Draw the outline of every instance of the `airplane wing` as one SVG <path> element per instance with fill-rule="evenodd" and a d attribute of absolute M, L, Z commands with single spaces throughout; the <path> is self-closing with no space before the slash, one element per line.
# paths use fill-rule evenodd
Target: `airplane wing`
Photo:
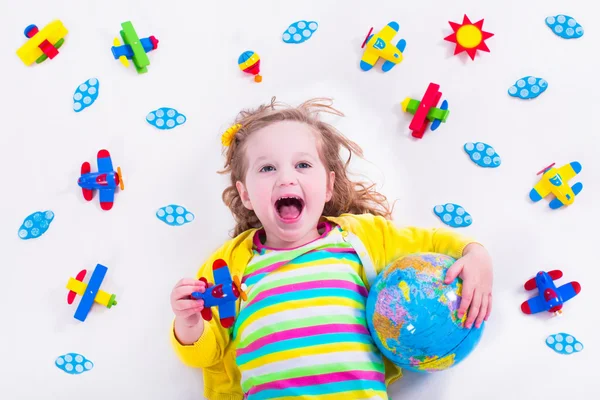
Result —
<path fill-rule="evenodd" d="M 580 292 L 581 288 L 580 284 L 577 282 L 570 282 L 561 286 L 557 289 L 563 301 L 564 302 L 565 302 L 572 298 Z"/>
<path fill-rule="evenodd" d="M 567 182 L 574 177 L 580 172 L 582 168 L 580 163 L 578 162 L 572 162 L 563 166 L 558 169 L 558 172 L 561 176 L 565 182 Z"/>
<path fill-rule="evenodd" d="M 532 298 L 522 303 L 521 310 L 526 314 L 534 314 L 546 310 L 544 299 L 539 295 Z"/>
<path fill-rule="evenodd" d="M 111 159 L 110 154 L 108 151 L 103 149 L 98 152 L 97 156 L 98 172 L 114 172 L 113 167 Z"/>
<path fill-rule="evenodd" d="M 103 189 L 99 189 L 99 199 L 101 207 L 104 210 L 109 210 L 112 208 L 114 200 L 114 193 L 115 189 L 107 188 L 101 188 Z"/>
<path fill-rule="evenodd" d="M 551 189 L 550 185 L 544 178 L 538 182 L 530 192 L 529 196 L 532 201 L 536 202 L 547 196 L 550 193 Z"/>
<path fill-rule="evenodd" d="M 228 328 L 232 326 L 234 321 L 235 313 L 235 301 L 228 301 L 218 306 L 219 310 L 219 315 L 221 324 L 224 328 Z"/>
<path fill-rule="evenodd" d="M 375 52 L 369 51 L 369 49 L 367 49 L 364 53 L 360 63 L 361 68 L 363 71 L 367 71 L 371 69 L 376 63 L 378 61 L 379 57 Z"/>
<path fill-rule="evenodd" d="M 228 266 L 227 265 L 224 260 L 220 259 L 216 259 L 213 264 L 213 271 L 214 281 L 216 285 L 224 283 L 231 282 L 231 278 Z"/>
<path fill-rule="evenodd" d="M 422 127 L 425 120 L 431 107 L 436 107 L 441 97 L 441 93 L 439 91 L 439 85 L 430 83 L 422 99 L 410 125 L 409 124 L 409 129 L 415 131 L 419 131 Z"/>
<path fill-rule="evenodd" d="M 376 35 L 378 36 L 387 43 L 391 43 L 391 41 L 399 30 L 399 26 L 396 22 L 392 22 L 388 24 Z"/>

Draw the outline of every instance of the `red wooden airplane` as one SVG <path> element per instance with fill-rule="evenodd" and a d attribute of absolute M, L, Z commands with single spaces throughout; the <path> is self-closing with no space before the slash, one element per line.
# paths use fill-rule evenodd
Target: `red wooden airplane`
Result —
<path fill-rule="evenodd" d="M 429 122 L 432 122 L 431 128 L 432 132 L 440 126 L 441 122 L 445 122 L 449 115 L 448 102 L 444 100 L 440 108 L 436 107 L 441 98 L 442 94 L 439 90 L 440 86 L 434 83 L 430 83 L 421 101 L 416 100 L 408 97 L 402 102 L 403 111 L 408 112 L 414 115 L 409 127 L 413 131 L 412 136 L 416 138 L 422 138 Z"/>

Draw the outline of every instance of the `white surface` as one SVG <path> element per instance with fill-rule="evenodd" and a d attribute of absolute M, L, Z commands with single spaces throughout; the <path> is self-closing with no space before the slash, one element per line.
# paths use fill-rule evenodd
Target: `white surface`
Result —
<path fill-rule="evenodd" d="M 3 112 L 0 166 L 2 177 L 0 248 L 2 271 L 0 349 L 0 399 L 199 399 L 202 391 L 201 372 L 180 365 L 169 345 L 170 289 L 180 277 L 192 276 L 205 257 L 226 239 L 233 220 L 219 198 L 227 180 L 214 172 L 221 168 L 220 135 L 241 108 L 254 107 L 274 96 L 293 105 L 314 96 L 331 96 L 348 117 L 331 119 L 342 132 L 362 145 L 370 162 L 357 163 L 355 168 L 367 173 L 396 204 L 395 219 L 400 224 L 442 226 L 432 211 L 433 205 L 456 201 L 473 215 L 473 225 L 461 232 L 473 235 L 488 247 L 495 260 L 494 312 L 479 347 L 464 363 L 446 372 L 428 376 L 409 374 L 389 390 L 396 399 L 597 399 L 598 319 L 596 284 L 600 276 L 597 254 L 599 160 L 597 21 L 598 7 L 593 1 L 387 1 L 372 7 L 357 1 L 278 1 L 208 2 L 122 1 L 2 1 L 0 102 Z M 581 281 L 582 293 L 566 304 L 562 319 L 522 315 L 519 304 L 530 296 L 521 287 L 537 270 L 559 268 L 566 274 L 560 282 Z M 562 165 L 577 159 L 584 168 L 573 182 L 582 181 L 585 188 L 570 208 L 551 212 L 547 199 L 532 205 L 527 197 L 539 170 L 552 162 Z M 76 183 L 82 161 L 89 161 L 96 170 L 95 155 L 100 148 L 110 149 L 114 163 L 123 169 L 126 189 L 116 195 L 114 209 L 105 213 L 96 200 L 85 202 Z M 109 310 L 95 305 L 85 324 L 72 318 L 77 304 L 67 305 L 65 283 L 81 269 L 93 269 L 97 262 L 109 267 L 102 289 L 117 294 L 118 306 Z M 361 44 L 370 26 L 379 29 L 394 19 L 400 23 L 399 37 L 408 41 L 404 62 L 384 75 L 378 66 L 369 72 L 360 71 Z M 431 80 L 439 84 L 452 112 L 446 124 L 417 142 L 409 136 L 409 116 L 401 112 L 400 103 L 406 96 L 420 98 Z M 41 27 L 59 17 L 70 31 L 57 58 L 26 68 L 14 53 L 24 43 L 23 28 L 32 22 Z M 150 53 L 149 73 L 140 76 L 113 59 L 109 48 L 123 21 L 132 20 L 141 37 L 155 35 L 160 41 L 158 50 Z M 447 20 L 461 22 L 465 12 L 475 21 L 485 17 L 484 29 L 496 35 L 487 41 L 492 53 L 478 53 L 476 60 L 452 56 L 454 45 L 443 40 L 451 31 Z M 35 211 L 51 209 L 57 214 L 47 233 L 40 239 L 22 242 L 16 233 L 24 217 Z M 493 145 L 503 159 L 499 169 L 482 169 L 472 164 L 462 147 L 466 141 L 482 141 Z M 586 29 L 582 39 L 567 41 L 556 36 L 545 26 L 544 17 L 561 13 L 575 17 Z M 527 74 L 545 78 L 550 83 L 547 91 L 532 102 L 509 97 L 506 89 Z M 162 106 L 175 108 L 188 117 L 186 124 L 170 131 L 160 131 L 145 122 L 145 114 Z M 77 86 L 92 76 L 101 80 L 97 103 L 79 114 L 72 111 L 72 96 Z M 586 345 L 583 352 L 565 357 L 551 351 L 543 342 L 550 333 L 569 332 Z M 280 37 L 289 24 L 300 19 L 315 20 L 320 24 L 313 38 L 300 45 L 284 44 Z M 94 362 L 94 370 L 75 377 L 54 367 L 55 357 L 70 352 L 78 352 Z M 195 213 L 195 221 L 182 227 L 171 227 L 156 219 L 156 209 L 174 202 Z M 236 66 L 239 53 L 251 49 L 260 54 L 263 83 L 256 84 Z"/>

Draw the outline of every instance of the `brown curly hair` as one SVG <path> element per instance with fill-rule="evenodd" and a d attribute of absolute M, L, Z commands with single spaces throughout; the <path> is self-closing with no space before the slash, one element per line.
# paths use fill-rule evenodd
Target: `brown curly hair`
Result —
<path fill-rule="evenodd" d="M 318 114 L 322 112 L 339 116 L 344 114 L 332 107 L 333 101 L 327 98 L 317 98 L 309 100 L 296 107 L 292 107 L 279 102 L 273 97 L 270 104 L 264 104 L 253 110 L 242 110 L 233 123 L 242 125 L 229 146 L 222 148 L 226 158 L 224 169 L 217 172 L 221 174 L 230 174 L 231 184 L 222 192 L 222 199 L 232 213 L 236 222 L 233 237 L 249 229 L 262 227 L 255 213 L 244 206 L 236 187 L 236 181 L 245 181 L 246 169 L 246 161 L 244 157 L 244 146 L 247 139 L 252 133 L 275 122 L 284 121 L 295 121 L 305 123 L 318 133 L 319 151 L 320 157 L 326 169 L 335 173 L 333 195 L 330 201 L 326 203 L 322 215 L 336 217 L 344 213 L 360 214 L 369 213 L 391 219 L 391 211 L 386 196 L 374 190 L 375 184 L 351 181 L 348 176 L 347 169 L 353 154 L 363 158 L 362 149 L 354 142 L 348 139 L 331 125 L 320 120 Z M 348 151 L 348 159 L 344 161 L 340 153 L 343 147 Z"/>

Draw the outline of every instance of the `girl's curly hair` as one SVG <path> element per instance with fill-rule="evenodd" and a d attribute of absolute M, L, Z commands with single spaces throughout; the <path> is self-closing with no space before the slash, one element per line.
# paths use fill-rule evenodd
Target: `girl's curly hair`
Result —
<path fill-rule="evenodd" d="M 319 152 L 321 160 L 328 171 L 334 171 L 335 175 L 333 195 L 330 201 L 326 203 L 322 215 L 335 217 L 345 213 L 361 214 L 369 213 L 391 219 L 391 211 L 386 197 L 374 189 L 375 185 L 362 182 L 355 182 L 349 179 L 347 169 L 353 154 L 363 158 L 362 149 L 354 142 L 348 139 L 331 125 L 320 120 L 318 114 L 322 112 L 339 116 L 344 116 L 341 112 L 332 107 L 332 99 L 318 98 L 308 100 L 296 108 L 277 102 L 274 96 L 269 104 L 264 104 L 253 110 L 242 110 L 233 123 L 242 125 L 228 147 L 224 147 L 223 152 L 226 158 L 224 169 L 218 172 L 222 174 L 230 174 L 231 184 L 222 192 L 222 199 L 232 213 L 236 222 L 233 237 L 249 229 L 262 227 L 254 211 L 246 209 L 235 186 L 237 181 L 245 182 L 246 168 L 246 161 L 244 157 L 244 149 L 247 138 L 254 132 L 270 124 L 280 121 L 295 121 L 307 124 L 318 134 Z M 343 161 L 341 153 L 342 147 L 349 152 L 347 159 Z"/>

